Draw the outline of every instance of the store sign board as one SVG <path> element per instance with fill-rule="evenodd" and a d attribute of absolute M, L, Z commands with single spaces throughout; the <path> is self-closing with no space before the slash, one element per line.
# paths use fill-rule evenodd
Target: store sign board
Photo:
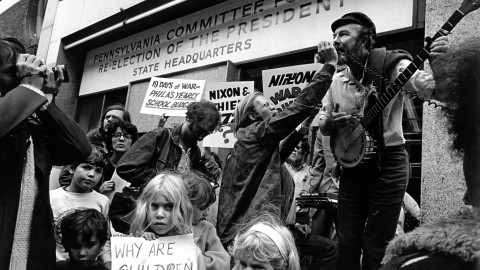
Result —
<path fill-rule="evenodd" d="M 119 40 L 87 52 L 80 92 L 80 96 L 126 86 L 133 81 L 222 62 L 229 60 L 237 64 L 314 47 L 320 40 L 332 40 L 331 23 L 347 12 L 359 11 L 369 15 L 375 23 L 379 33 L 405 28 L 413 27 L 414 6 L 415 0 L 299 0 L 289 3 L 283 0 L 231 0 Z"/>

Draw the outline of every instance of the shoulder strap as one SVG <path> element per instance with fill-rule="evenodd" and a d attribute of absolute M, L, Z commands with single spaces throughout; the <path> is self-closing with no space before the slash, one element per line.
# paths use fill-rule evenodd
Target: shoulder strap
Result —
<path fill-rule="evenodd" d="M 367 66 L 377 74 L 385 77 L 385 67 L 386 57 L 387 53 L 386 48 L 377 48 L 370 51 L 368 62 Z M 383 90 L 382 87 L 382 80 L 370 73 L 366 72 L 365 77 L 363 84 L 367 86 L 373 83 L 374 86 L 381 91 Z"/>

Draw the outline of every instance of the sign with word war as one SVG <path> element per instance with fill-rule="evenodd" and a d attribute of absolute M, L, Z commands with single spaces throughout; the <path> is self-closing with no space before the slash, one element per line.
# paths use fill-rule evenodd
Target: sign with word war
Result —
<path fill-rule="evenodd" d="M 121 236 L 111 237 L 112 266 L 112 270 L 177 270 L 197 270 L 197 263 L 194 239 L 192 234 L 185 234 L 176 236 L 162 237 L 152 241 L 148 241 L 141 237 L 135 237 Z"/>
<path fill-rule="evenodd" d="M 288 105 L 292 103 L 301 92 L 301 91 L 313 78 L 317 71 L 320 71 L 324 64 L 307 64 L 274 69 L 267 70 L 263 70 L 262 73 L 263 91 L 264 95 L 277 110 L 280 114 Z M 318 116 L 316 119 L 312 125 L 318 125 Z"/>
<path fill-rule="evenodd" d="M 143 102 L 140 112 L 144 114 L 161 115 L 165 113 L 166 116 L 184 116 L 188 105 L 193 102 L 198 101 L 201 99 L 205 84 L 205 80 L 194 80 L 174 79 L 160 78 L 152 77 Z"/>
<path fill-rule="evenodd" d="M 204 138 L 203 143 L 203 147 L 210 147 L 233 148 L 234 144 L 236 140 L 233 133 L 233 114 L 236 107 L 240 102 L 246 96 L 254 91 L 254 81 L 245 81 L 243 82 L 207 82 L 206 84 L 205 99 L 212 101 L 217 107 L 222 116 L 222 121 L 220 129 Z"/>

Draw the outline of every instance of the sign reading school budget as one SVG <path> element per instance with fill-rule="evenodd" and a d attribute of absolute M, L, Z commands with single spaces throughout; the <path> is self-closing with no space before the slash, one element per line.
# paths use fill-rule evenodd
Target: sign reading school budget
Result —
<path fill-rule="evenodd" d="M 313 48 L 322 40 L 332 40 L 332 33 L 330 27 L 331 23 L 346 13 L 356 11 L 365 13 L 375 22 L 378 33 L 414 27 L 416 0 L 299 0 L 289 3 L 283 0 L 230 0 L 127 37 L 87 52 L 79 96 L 127 86 L 130 82 L 171 73 L 223 62 L 228 60 L 238 64 L 254 61 L 258 59 Z"/>
<path fill-rule="evenodd" d="M 164 114 L 167 116 L 184 116 L 187 110 L 187 106 L 191 103 L 201 99 L 205 84 L 205 80 L 188 80 L 178 79 L 156 78 L 151 78 L 140 112 L 144 114 L 160 115 Z"/>
<path fill-rule="evenodd" d="M 145 269 L 154 270 L 197 270 L 197 263 L 194 239 L 192 234 L 186 234 L 177 236 L 161 237 L 152 241 L 148 241 L 141 237 L 135 237 L 119 236 L 111 237 L 112 269 L 121 270 Z"/>

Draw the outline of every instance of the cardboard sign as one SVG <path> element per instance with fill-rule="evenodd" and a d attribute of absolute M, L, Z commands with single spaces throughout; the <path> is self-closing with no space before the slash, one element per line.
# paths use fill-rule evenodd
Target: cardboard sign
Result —
<path fill-rule="evenodd" d="M 140 113 L 146 114 L 159 115 L 165 114 L 167 116 L 185 116 L 187 106 L 191 103 L 201 99 L 205 84 L 205 80 L 192 80 L 174 79 L 160 78 L 152 77 L 142 105 Z"/>
<path fill-rule="evenodd" d="M 104 191 L 103 194 L 107 196 L 110 200 L 111 203 L 115 192 L 117 192 L 121 193 L 124 187 L 132 185 L 130 183 L 120 177 L 115 170 L 111 178 L 113 181 L 115 185 L 114 188 L 115 186 L 114 190 L 108 191 Z"/>
<path fill-rule="evenodd" d="M 205 99 L 209 100 L 215 103 L 222 116 L 222 125 L 219 130 L 204 138 L 203 143 L 203 147 L 210 147 L 233 148 L 234 144 L 236 140 L 233 134 L 233 114 L 238 103 L 246 96 L 254 91 L 254 81 L 248 81 L 246 82 L 207 82 L 205 94 Z"/>
<path fill-rule="evenodd" d="M 178 236 L 160 237 L 153 241 L 148 241 L 141 237 L 133 237 L 121 236 L 111 237 L 112 266 L 112 270 L 131 270 L 135 269 L 164 270 L 197 270 L 197 262 L 193 234 L 187 234 Z"/>
<path fill-rule="evenodd" d="M 272 103 L 279 113 L 283 111 L 286 107 L 294 101 L 301 91 L 313 78 L 317 71 L 321 70 L 324 64 L 307 64 L 305 65 L 301 65 L 267 70 L 263 70 L 262 72 L 263 92 L 265 97 Z M 318 125 L 318 117 L 317 116 L 311 125 Z"/>

